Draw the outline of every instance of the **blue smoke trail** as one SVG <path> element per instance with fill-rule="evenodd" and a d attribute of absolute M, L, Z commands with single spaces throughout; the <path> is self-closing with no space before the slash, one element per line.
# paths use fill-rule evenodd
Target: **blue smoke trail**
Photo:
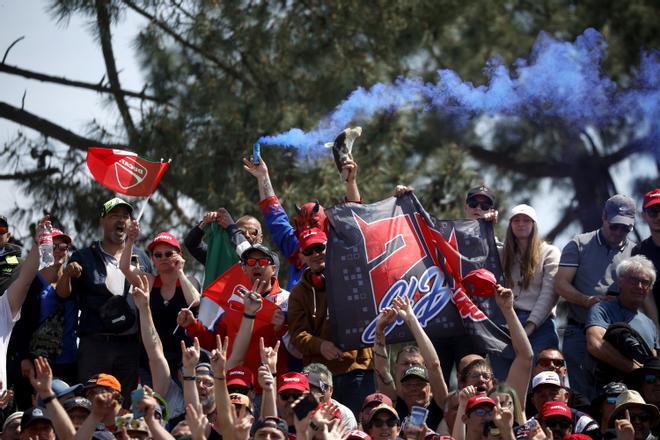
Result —
<path fill-rule="evenodd" d="M 431 109 L 463 119 L 483 114 L 516 116 L 539 120 L 544 118 L 559 119 L 571 126 L 581 128 L 591 125 L 602 128 L 624 117 L 639 124 L 643 133 L 638 134 L 650 144 L 660 141 L 660 51 L 654 50 L 643 53 L 638 71 L 629 88 L 623 89 L 601 72 L 600 66 L 606 55 L 607 45 L 602 35 L 590 27 L 572 43 L 557 40 L 543 32 L 537 37 L 528 59 L 520 59 L 515 62 L 513 75 L 498 60 L 491 60 L 485 69 L 488 79 L 487 85 L 476 86 L 462 79 L 452 70 L 439 70 L 437 83 L 425 82 L 418 78 L 399 78 L 392 83 L 378 83 L 367 89 L 361 87 L 355 90 L 329 115 L 324 118 L 309 133 L 297 128 L 272 136 L 264 136 L 257 141 L 261 144 L 289 146 L 297 148 L 300 155 L 319 153 L 323 143 L 332 141 L 339 132 L 348 126 L 368 122 L 380 113 L 404 110 L 426 111 Z"/>

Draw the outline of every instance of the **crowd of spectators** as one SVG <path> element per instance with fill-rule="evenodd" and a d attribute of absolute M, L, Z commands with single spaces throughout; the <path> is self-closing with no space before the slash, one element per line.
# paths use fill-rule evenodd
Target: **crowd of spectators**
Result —
<path fill-rule="evenodd" d="M 54 263 L 40 267 L 39 245 L 33 244 L 26 257 L 11 239 L 11 220 L 0 216 L 0 440 L 143 439 L 338 439 L 385 440 L 403 439 L 510 440 L 657 439 L 660 430 L 659 283 L 655 283 L 660 260 L 660 188 L 649 191 L 641 202 L 641 214 L 652 235 L 637 245 L 628 237 L 639 215 L 635 200 L 617 193 L 603 205 L 601 228 L 577 235 L 561 250 L 540 238 L 538 213 L 530 205 L 517 205 L 505 216 L 498 214 L 495 195 L 486 184 L 467 191 L 464 217 L 486 222 L 506 221 L 504 242 L 497 241 L 504 281 L 496 286 L 495 301 L 512 341 L 502 353 L 479 353 L 476 334 L 459 338 L 430 338 L 416 316 L 409 297 L 398 297 L 377 316 L 374 347 L 345 351 L 333 340 L 326 291 L 327 218 L 319 202 L 304 203 L 291 220 L 277 198 L 264 160 L 243 162 L 245 170 L 256 178 L 263 220 L 245 214 L 236 221 L 224 207 L 204 215 L 182 242 L 204 270 L 203 284 L 196 280 L 177 237 L 164 230 L 149 240 L 145 251 L 135 245 L 143 238 L 131 204 L 116 197 L 100 207 L 98 240 L 76 244 L 72 237 L 43 218 L 39 226 L 52 231 Z M 238 293 L 244 306 L 238 320 L 202 294 L 203 290 L 235 261 L 249 288 Z M 346 203 L 363 203 L 357 183 L 358 165 L 350 158 L 343 163 Z M 388 343 L 386 328 L 399 318 L 415 340 L 405 345 Z M 567 302 L 564 331 L 558 331 L 557 303 Z M 266 323 L 255 318 L 266 304 L 276 310 Z M 273 241 L 272 250 L 262 242 L 264 225 Z M 413 190 L 399 185 L 394 191 L 395 198 Z M 280 286 L 278 276 L 287 271 L 287 286 Z"/>

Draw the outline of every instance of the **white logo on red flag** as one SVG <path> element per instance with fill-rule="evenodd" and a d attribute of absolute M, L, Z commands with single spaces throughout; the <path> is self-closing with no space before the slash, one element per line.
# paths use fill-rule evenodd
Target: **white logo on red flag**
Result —
<path fill-rule="evenodd" d="M 136 161 L 135 156 L 127 156 L 114 163 L 115 171 L 117 179 L 117 182 L 122 189 L 127 190 L 132 188 L 142 183 L 148 175 L 148 169 Z"/>

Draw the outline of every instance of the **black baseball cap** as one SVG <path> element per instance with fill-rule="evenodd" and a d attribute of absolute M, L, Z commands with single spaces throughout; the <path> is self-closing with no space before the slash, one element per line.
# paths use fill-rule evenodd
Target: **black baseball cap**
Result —
<path fill-rule="evenodd" d="M 52 424 L 52 420 L 50 418 L 46 413 L 45 409 L 37 407 L 33 407 L 25 410 L 21 419 L 21 431 L 23 431 L 29 427 L 33 423 L 42 420 L 46 421 Z"/>
<path fill-rule="evenodd" d="M 0 225 L 7 227 L 9 226 L 8 223 L 7 217 L 3 215 L 0 215 Z"/>
<path fill-rule="evenodd" d="M 127 202 L 121 198 L 115 197 L 105 202 L 101 207 L 101 217 L 105 217 L 110 211 L 119 206 L 125 206 L 129 210 L 129 214 L 132 214 L 134 207 Z"/>
<path fill-rule="evenodd" d="M 288 438 L 288 426 L 287 422 L 283 419 L 278 417 L 270 416 L 259 420 L 254 423 L 251 430 L 251 435 L 254 436 L 259 429 L 266 427 L 271 427 L 277 429 L 282 432 L 285 438 Z"/>
<path fill-rule="evenodd" d="M 491 189 L 485 185 L 482 184 L 481 186 L 470 189 L 467 194 L 466 199 L 466 203 L 476 196 L 482 196 L 487 198 L 494 205 L 496 205 L 496 199 Z"/>
<path fill-rule="evenodd" d="M 90 401 L 83 397 L 72 397 L 62 402 L 62 405 L 65 410 L 68 411 L 75 408 L 82 408 L 90 412 L 91 412 L 92 405 Z"/>

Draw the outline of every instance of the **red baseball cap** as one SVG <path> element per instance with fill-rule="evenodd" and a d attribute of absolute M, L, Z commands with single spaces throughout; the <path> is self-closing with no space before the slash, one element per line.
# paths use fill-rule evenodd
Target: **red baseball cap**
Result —
<path fill-rule="evenodd" d="M 393 406 L 393 402 L 387 395 L 380 393 L 374 393 L 365 397 L 361 410 L 362 410 L 369 405 L 373 403 L 384 403 L 390 406 Z"/>
<path fill-rule="evenodd" d="M 541 409 L 540 414 L 541 417 L 545 418 L 553 416 L 561 416 L 572 420 L 572 414 L 570 409 L 565 403 L 556 401 L 550 401 L 545 403 L 544 403 Z"/>
<path fill-rule="evenodd" d="M 471 296 L 480 297 L 489 297 L 495 294 L 497 281 L 493 273 L 486 269 L 480 268 L 471 271 L 463 277 L 462 284 L 468 291 Z"/>
<path fill-rule="evenodd" d="M 365 432 L 358 430 L 351 430 L 353 431 L 349 431 L 346 435 L 345 440 L 371 440 L 371 436 Z"/>
<path fill-rule="evenodd" d="M 585 434 L 573 433 L 574 434 L 569 434 L 564 436 L 561 440 L 591 440 L 591 437 Z"/>
<path fill-rule="evenodd" d="M 174 235 L 168 232 L 162 232 L 157 235 L 147 247 L 148 251 L 152 251 L 155 246 L 159 244 L 166 244 L 175 247 L 178 251 L 182 251 L 180 245 L 178 241 Z"/>
<path fill-rule="evenodd" d="M 228 370 L 226 373 L 227 386 L 237 385 L 239 386 L 251 388 L 253 387 L 253 374 L 251 369 L 247 367 L 243 366 L 237 366 Z"/>
<path fill-rule="evenodd" d="M 309 247 L 316 244 L 323 244 L 327 243 L 327 237 L 325 233 L 321 229 L 317 228 L 311 228 L 303 231 L 300 235 L 300 248 L 302 252 Z"/>
<path fill-rule="evenodd" d="M 277 377 L 277 386 L 278 384 L 277 392 L 279 393 L 286 390 L 308 391 L 310 390 L 308 381 L 307 376 L 296 372 L 288 372 Z"/>
<path fill-rule="evenodd" d="M 496 402 L 485 394 L 481 393 L 468 399 L 466 407 L 466 411 L 468 411 L 479 405 L 485 405 L 496 406 Z"/>
<path fill-rule="evenodd" d="M 69 236 L 59 229 L 55 228 L 52 228 L 51 235 L 52 239 L 59 237 L 63 238 L 66 243 L 71 244 L 72 240 Z"/>
<path fill-rule="evenodd" d="M 645 209 L 651 206 L 658 204 L 660 204 L 660 188 L 656 188 L 646 193 L 643 200 L 643 209 Z"/>

